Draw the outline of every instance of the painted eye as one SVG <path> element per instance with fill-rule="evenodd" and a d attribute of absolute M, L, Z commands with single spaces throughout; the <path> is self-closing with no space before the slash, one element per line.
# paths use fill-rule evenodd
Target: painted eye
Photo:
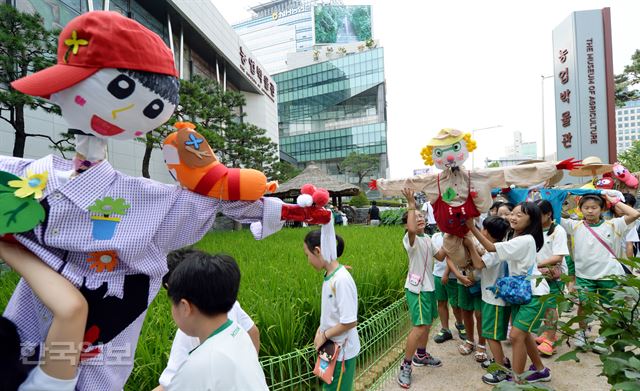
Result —
<path fill-rule="evenodd" d="M 107 88 L 112 95 L 118 99 L 124 99 L 132 95 L 135 89 L 135 81 L 122 73 L 110 82 Z"/>
<path fill-rule="evenodd" d="M 163 111 L 164 105 L 163 101 L 160 99 L 155 99 L 147 105 L 143 111 L 143 114 L 147 117 L 151 119 L 157 118 L 159 114 Z"/>
<path fill-rule="evenodd" d="M 452 147 L 454 152 L 457 152 L 461 150 L 461 144 L 459 143 L 454 143 Z"/>
<path fill-rule="evenodd" d="M 443 154 L 442 150 L 438 149 L 434 149 L 434 155 L 439 158 L 440 156 L 441 158 Z"/>

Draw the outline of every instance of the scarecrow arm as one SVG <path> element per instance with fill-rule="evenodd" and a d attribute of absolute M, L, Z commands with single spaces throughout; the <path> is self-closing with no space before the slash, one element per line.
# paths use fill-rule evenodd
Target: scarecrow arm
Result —
<path fill-rule="evenodd" d="M 484 174 L 488 177 L 489 184 L 491 188 L 506 188 L 512 185 L 520 187 L 528 187 L 545 182 L 556 174 L 557 170 L 556 163 L 547 162 L 536 163 L 499 168 L 489 169 L 481 169 L 477 172 Z"/>
<path fill-rule="evenodd" d="M 370 182 L 370 188 L 379 190 L 385 196 L 402 196 L 402 190 L 405 188 L 410 188 L 416 191 L 421 191 L 427 194 L 438 194 L 437 175 L 431 174 L 424 175 L 419 175 L 409 178 L 388 180 L 390 179 L 379 179 L 375 180 L 375 186 Z"/>

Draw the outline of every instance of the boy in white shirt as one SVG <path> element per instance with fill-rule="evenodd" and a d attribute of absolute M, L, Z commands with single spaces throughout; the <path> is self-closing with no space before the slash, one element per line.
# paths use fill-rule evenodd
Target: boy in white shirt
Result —
<path fill-rule="evenodd" d="M 498 298 L 487 288 L 496 284 L 497 279 L 508 274 L 505 269 L 506 263 L 500 262 L 496 252 L 486 252 L 480 257 L 472 240 L 465 244 L 470 251 L 471 256 L 474 267 L 481 270 L 482 319 L 482 336 L 486 338 L 494 358 L 493 361 L 510 368 L 510 361 L 505 357 L 501 342 L 506 339 L 510 315 L 510 307 L 503 300 Z M 502 242 L 510 227 L 508 221 L 498 216 L 489 216 L 483 222 L 482 234 L 493 243 Z M 501 370 L 483 375 L 482 381 L 488 384 L 495 385 L 507 379 L 507 373 Z M 482 366 L 487 368 L 492 362 L 488 362 Z"/>
<path fill-rule="evenodd" d="M 189 357 L 180 367 L 166 390 L 222 390 L 227 391 L 268 390 L 263 371 L 258 361 L 258 356 L 249 336 L 239 325 L 228 318 L 227 314 L 236 302 L 240 279 L 240 271 L 234 259 L 227 255 L 211 255 L 198 251 L 191 251 L 180 263 L 171 274 L 168 283 L 168 294 L 172 302 L 172 315 L 177 325 L 186 335 L 199 338 L 201 344 L 189 353 Z"/>

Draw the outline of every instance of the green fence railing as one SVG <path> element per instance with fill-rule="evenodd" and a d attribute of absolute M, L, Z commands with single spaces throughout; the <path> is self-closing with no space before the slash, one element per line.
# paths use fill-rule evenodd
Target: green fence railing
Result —
<path fill-rule="evenodd" d="M 361 350 L 357 360 L 356 380 L 362 382 L 367 379 L 363 379 L 379 361 L 388 356 L 394 347 L 409 331 L 410 325 L 406 300 L 400 299 L 394 303 L 358 325 L 358 329 L 361 345 Z M 289 390 L 294 391 L 320 389 L 320 382 L 312 373 L 316 358 L 316 352 L 312 345 L 305 348 L 279 356 L 265 357 L 260 360 L 271 391 Z"/>

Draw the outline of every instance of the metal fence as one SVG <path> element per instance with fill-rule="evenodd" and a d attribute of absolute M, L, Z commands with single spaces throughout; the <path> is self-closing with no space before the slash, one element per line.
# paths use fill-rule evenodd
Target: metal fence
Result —
<path fill-rule="evenodd" d="M 357 359 L 356 374 L 356 383 L 362 385 L 358 388 L 367 388 L 386 367 L 380 367 L 381 361 L 394 362 L 397 357 L 394 357 L 392 350 L 399 340 L 406 336 L 410 328 L 410 324 L 406 300 L 400 299 L 358 325 L 358 329 L 361 345 L 361 350 Z M 316 352 L 312 345 L 302 349 L 279 356 L 262 358 L 260 361 L 265 373 L 270 390 L 275 391 L 288 390 L 295 391 L 320 389 L 320 382 L 312 373 L 316 358 Z"/>

